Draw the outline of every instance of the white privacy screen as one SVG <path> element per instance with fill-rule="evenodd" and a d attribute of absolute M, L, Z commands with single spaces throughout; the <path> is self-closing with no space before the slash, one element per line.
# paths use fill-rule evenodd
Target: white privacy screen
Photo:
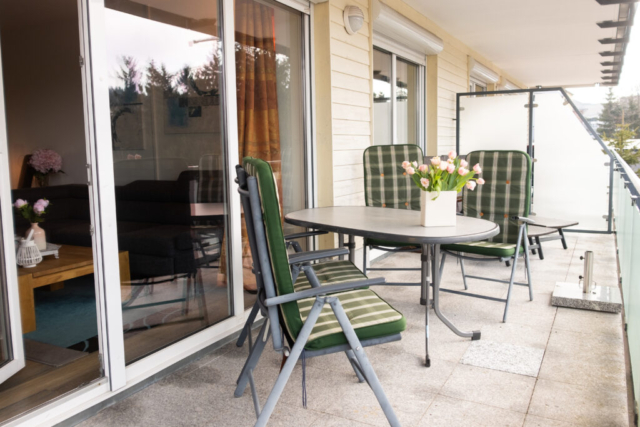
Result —
<path fill-rule="evenodd" d="M 534 165 L 534 194 L 532 211 L 540 216 L 576 220 L 580 222 L 576 229 L 595 231 L 607 231 L 609 222 L 602 217 L 608 214 L 609 199 L 608 190 L 610 169 L 608 165 L 610 160 L 599 143 L 591 135 L 572 107 L 559 92 L 536 93 L 534 102 L 537 106 L 534 111 L 534 156 L 537 161 Z"/>
<path fill-rule="evenodd" d="M 529 93 L 497 96 L 464 96 L 460 98 L 460 144 L 459 148 L 460 154 L 465 155 L 470 152 L 478 150 L 517 150 L 526 151 L 528 144 L 528 110 L 525 106 L 529 101 Z"/>

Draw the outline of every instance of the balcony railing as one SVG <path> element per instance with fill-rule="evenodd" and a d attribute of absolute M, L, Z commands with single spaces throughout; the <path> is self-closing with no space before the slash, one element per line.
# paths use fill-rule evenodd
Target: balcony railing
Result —
<path fill-rule="evenodd" d="M 624 315 L 631 365 L 631 370 L 636 400 L 640 393 L 640 261 L 640 213 L 637 201 L 640 194 L 640 179 L 633 170 L 617 153 L 613 153 L 615 157 L 614 177 L 612 185 L 614 220 L 618 253 L 619 273 L 624 305 Z"/>

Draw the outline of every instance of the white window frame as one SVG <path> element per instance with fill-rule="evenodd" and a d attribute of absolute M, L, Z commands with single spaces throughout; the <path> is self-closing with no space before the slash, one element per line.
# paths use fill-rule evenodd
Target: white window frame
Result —
<path fill-rule="evenodd" d="M 402 48 L 401 46 L 389 39 L 385 40 L 382 36 L 376 36 L 374 42 L 374 49 L 391 55 L 390 98 L 391 96 L 391 115 L 392 145 L 399 144 L 398 139 L 397 110 L 396 85 L 397 59 L 399 58 L 418 67 L 418 99 L 417 112 L 418 118 L 417 122 L 418 126 L 417 132 L 418 144 L 425 153 L 426 151 L 426 116 L 425 112 L 426 100 L 426 56 L 420 56 L 415 54 L 411 54 L 410 50 Z"/>
<path fill-rule="evenodd" d="M 250 311 L 244 308 L 242 257 L 236 248 L 241 248 L 240 199 L 234 180 L 235 167 L 239 162 L 238 149 L 235 66 L 224 66 L 225 120 L 228 179 L 231 266 L 229 271 L 232 287 L 233 315 L 228 318 L 125 367 L 120 286 L 106 286 L 107 283 L 120 283 L 119 268 L 108 268 L 119 264 L 115 206 L 108 200 L 115 200 L 115 187 L 111 146 L 106 58 L 106 32 L 104 26 L 104 0 L 78 0 L 81 51 L 84 61 L 82 77 L 86 114 L 85 121 L 89 161 L 88 172 L 90 189 L 95 198 L 95 226 L 94 253 L 98 286 L 98 325 L 105 376 L 83 387 L 68 393 L 24 414 L 7 425 L 51 425 L 59 423 L 128 389 L 182 360 L 238 331 L 243 327 Z M 303 0 L 275 0 L 303 13 L 304 75 L 303 81 L 306 182 L 306 205 L 314 208 L 317 204 L 317 180 L 315 162 L 315 112 L 313 108 L 313 59 L 312 40 L 313 4 Z M 235 64 L 234 0 L 220 0 L 222 9 L 221 22 L 223 30 L 224 64 Z M 13 250 L 4 258 L 8 266 L 7 279 L 17 281 Z M 8 162 L 0 145 L 0 179 L 8 172 Z M 4 227 L 12 226 L 12 212 L 1 212 Z M 7 193 L 8 185 L 0 185 L 1 196 L 6 199 Z M 10 305 L 19 307 L 18 295 L 14 295 Z M 0 114 L 0 125 L 4 125 L 4 114 Z"/>

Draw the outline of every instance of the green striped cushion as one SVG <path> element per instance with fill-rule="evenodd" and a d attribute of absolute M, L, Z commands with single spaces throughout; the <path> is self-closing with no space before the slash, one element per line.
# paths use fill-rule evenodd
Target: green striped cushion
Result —
<path fill-rule="evenodd" d="M 406 329 L 406 321 L 402 314 L 396 310 L 374 292 L 367 289 L 361 289 L 336 294 L 342 305 L 359 339 L 363 340 L 400 333 Z M 316 350 L 346 343 L 346 339 L 330 305 L 326 304 L 323 309 L 305 347 L 309 350 Z M 301 318 L 305 322 L 316 298 L 309 298 L 298 301 Z"/>
<path fill-rule="evenodd" d="M 486 241 L 480 241 L 478 242 L 467 242 L 443 246 L 443 248 L 448 250 L 480 255 L 504 257 L 510 257 L 514 255 L 516 244 Z M 521 253 L 523 249 L 521 245 Z"/>
<path fill-rule="evenodd" d="M 420 146 L 411 144 L 405 145 L 385 145 L 371 146 L 364 151 L 363 158 L 364 168 L 365 202 L 367 206 L 420 210 L 420 190 L 401 166 L 403 161 L 417 161 L 420 165 L 425 160 Z"/>
<path fill-rule="evenodd" d="M 313 268 L 321 284 L 322 285 L 333 284 L 354 281 L 364 280 L 368 278 L 352 263 L 346 260 L 339 260 L 335 261 L 327 261 L 313 265 Z M 311 288 L 311 285 L 305 274 L 301 271 L 294 285 L 294 290 L 297 292 Z"/>

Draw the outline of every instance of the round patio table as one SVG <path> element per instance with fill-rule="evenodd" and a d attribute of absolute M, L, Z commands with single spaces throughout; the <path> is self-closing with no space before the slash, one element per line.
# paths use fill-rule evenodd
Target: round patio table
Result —
<path fill-rule="evenodd" d="M 425 366 L 430 367 L 429 346 L 429 285 L 428 281 L 429 263 L 431 263 L 434 311 L 440 320 L 459 336 L 468 337 L 474 340 L 480 339 L 480 331 L 464 332 L 455 327 L 442 313 L 439 306 L 440 280 L 440 270 L 438 264 L 440 257 L 440 245 L 483 240 L 499 234 L 499 225 L 486 220 L 462 216 L 456 216 L 456 226 L 444 227 L 424 227 L 420 225 L 420 211 L 373 207 L 325 207 L 297 211 L 285 215 L 285 222 L 298 226 L 348 235 L 349 260 L 355 264 L 355 236 L 405 243 L 411 243 L 421 247 L 421 298 L 426 302 L 425 327 Z"/>

